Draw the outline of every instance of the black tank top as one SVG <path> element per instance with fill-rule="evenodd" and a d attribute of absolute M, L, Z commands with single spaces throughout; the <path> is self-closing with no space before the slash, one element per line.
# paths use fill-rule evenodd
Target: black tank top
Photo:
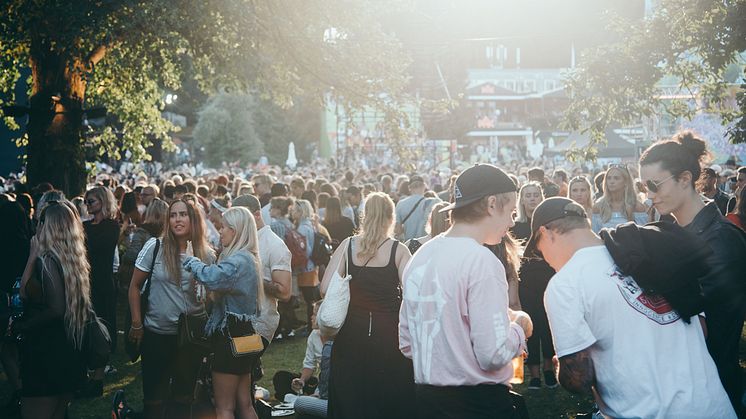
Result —
<path fill-rule="evenodd" d="M 397 267 L 395 261 L 395 256 L 398 246 L 398 242 L 393 243 L 388 264 L 382 267 L 358 266 L 354 264 L 352 256 L 352 239 L 348 250 L 349 272 L 352 276 L 350 283 L 350 311 L 389 313 L 399 311 L 402 299 L 401 287 Z"/>

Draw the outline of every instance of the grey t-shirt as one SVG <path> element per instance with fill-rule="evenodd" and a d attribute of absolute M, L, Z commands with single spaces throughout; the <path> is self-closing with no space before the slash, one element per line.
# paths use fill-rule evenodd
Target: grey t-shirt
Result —
<path fill-rule="evenodd" d="M 205 310 L 204 305 L 197 302 L 193 289 L 193 275 L 181 268 L 181 287 L 169 277 L 163 262 L 163 247 L 162 242 L 153 267 L 153 273 L 151 277 L 151 284 L 147 310 L 145 315 L 144 324 L 150 331 L 160 334 L 171 335 L 177 334 L 178 319 L 181 313 L 195 314 Z M 150 238 L 143 247 L 139 254 L 135 263 L 135 267 L 144 272 L 149 272 L 155 248 L 156 238 Z M 213 261 L 204 261 L 209 264 Z"/>

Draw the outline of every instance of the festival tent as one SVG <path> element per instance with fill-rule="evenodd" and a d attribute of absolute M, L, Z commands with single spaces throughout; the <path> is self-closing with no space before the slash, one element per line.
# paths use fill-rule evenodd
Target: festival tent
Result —
<path fill-rule="evenodd" d="M 602 158 L 636 158 L 636 145 L 634 140 L 618 134 L 614 129 L 609 128 L 605 132 L 606 144 L 600 144 L 596 145 L 598 152 L 597 157 Z M 591 143 L 590 133 L 573 132 L 563 141 L 554 147 L 545 149 L 543 154 L 551 156 L 559 154 L 563 154 L 573 148 L 581 148 L 586 147 Z"/>

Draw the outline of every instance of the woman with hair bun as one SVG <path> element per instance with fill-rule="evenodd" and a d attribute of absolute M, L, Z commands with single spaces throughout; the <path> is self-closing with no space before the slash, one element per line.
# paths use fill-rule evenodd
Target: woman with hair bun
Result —
<path fill-rule="evenodd" d="M 706 331 L 707 347 L 718 369 L 719 376 L 735 410 L 739 412 L 741 393 L 739 358 L 739 342 L 746 313 L 746 264 L 746 234 L 726 219 L 720 212 L 715 202 L 705 203 L 694 185 L 700 176 L 702 164 L 709 156 L 705 142 L 690 132 L 681 132 L 669 140 L 656 143 L 649 147 L 640 158 L 640 172 L 647 189 L 647 196 L 661 215 L 672 215 L 678 224 L 703 239 L 711 247 L 712 253 L 707 259 L 712 271 L 700 280 L 705 298 Z"/>

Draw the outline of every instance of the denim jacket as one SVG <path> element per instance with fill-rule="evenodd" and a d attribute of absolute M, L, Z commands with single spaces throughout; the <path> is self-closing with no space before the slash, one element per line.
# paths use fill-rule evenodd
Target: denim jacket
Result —
<path fill-rule="evenodd" d="M 311 257 L 313 250 L 315 231 L 314 227 L 310 220 L 304 218 L 299 224 L 297 228 L 297 232 L 301 234 L 306 240 L 306 252 L 308 257 L 308 261 L 305 269 L 302 270 L 302 272 L 309 272 L 313 271 L 317 266 L 312 262 Z"/>
<path fill-rule="evenodd" d="M 225 330 L 227 326 L 227 319 L 229 314 L 242 321 L 254 321 L 258 315 L 258 277 L 254 259 L 249 252 L 242 250 L 225 257 L 216 264 L 208 265 L 193 256 L 185 259 L 183 263 L 185 270 L 192 272 L 196 280 L 203 284 L 208 291 L 214 292 L 216 296 L 205 330 L 208 336 L 216 332 Z"/>

